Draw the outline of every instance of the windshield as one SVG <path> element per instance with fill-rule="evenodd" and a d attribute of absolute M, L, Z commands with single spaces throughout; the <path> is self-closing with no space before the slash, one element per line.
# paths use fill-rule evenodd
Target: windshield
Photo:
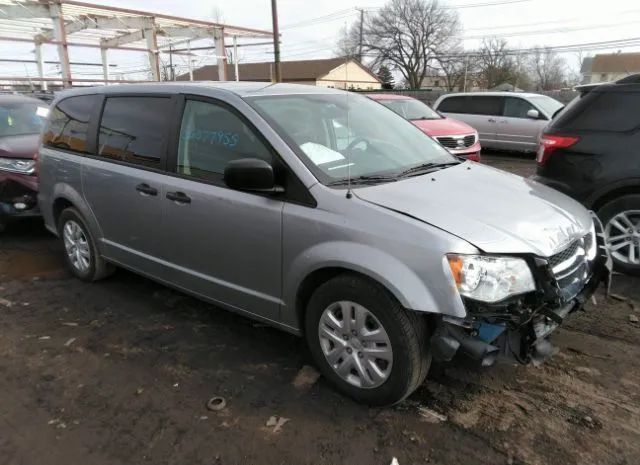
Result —
<path fill-rule="evenodd" d="M 33 134 L 39 134 L 48 113 L 48 108 L 44 105 L 40 105 L 36 102 L 32 103 L 18 102 L 13 103 L 0 103 L 0 137 L 4 137 Z"/>
<path fill-rule="evenodd" d="M 441 116 L 421 101 L 410 99 L 388 99 L 386 100 L 378 100 L 378 102 L 408 120 L 419 120 L 442 119 Z"/>
<path fill-rule="evenodd" d="M 546 96 L 533 96 L 535 97 L 530 97 L 530 101 L 543 110 L 549 117 L 553 117 L 556 112 L 564 106 L 562 103 L 550 97 Z"/>
<path fill-rule="evenodd" d="M 324 183 L 364 176 L 397 176 L 410 168 L 427 164 L 442 164 L 453 163 L 457 160 L 440 145 L 412 124 L 368 98 L 353 94 L 341 94 L 305 95 L 284 95 L 246 98 L 248 102 L 269 122 L 319 180 Z"/>

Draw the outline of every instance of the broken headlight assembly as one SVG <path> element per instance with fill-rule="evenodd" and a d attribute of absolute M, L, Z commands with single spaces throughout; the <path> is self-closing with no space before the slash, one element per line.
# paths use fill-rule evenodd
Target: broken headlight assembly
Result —
<path fill-rule="evenodd" d="M 527 293 L 536 289 L 535 282 L 530 268 L 524 259 L 515 257 L 475 255 L 447 254 L 446 259 L 452 276 L 460 295 L 477 301 L 495 303 L 512 296 Z"/>

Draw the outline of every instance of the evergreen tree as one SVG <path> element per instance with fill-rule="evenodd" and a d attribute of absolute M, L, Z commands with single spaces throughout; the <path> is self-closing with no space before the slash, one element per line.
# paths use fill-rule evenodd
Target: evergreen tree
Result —
<path fill-rule="evenodd" d="M 390 90 L 394 88 L 395 86 L 394 78 L 391 72 L 387 66 L 383 65 L 379 69 L 377 76 L 381 81 L 382 85 L 382 89 Z"/>

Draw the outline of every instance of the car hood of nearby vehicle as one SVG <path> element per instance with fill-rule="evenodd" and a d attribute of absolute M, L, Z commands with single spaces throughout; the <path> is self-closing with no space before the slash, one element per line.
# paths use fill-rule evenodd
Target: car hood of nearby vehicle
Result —
<path fill-rule="evenodd" d="M 410 121 L 417 127 L 430 136 L 466 135 L 476 133 L 475 129 L 463 122 L 449 118 L 444 118 L 440 119 L 416 120 Z"/>
<path fill-rule="evenodd" d="M 577 202 L 562 194 L 534 181 L 479 164 L 468 162 L 434 172 L 397 181 L 355 189 L 355 195 L 363 200 L 409 216 L 449 232 L 471 243 L 486 253 L 531 253 L 539 256 L 548 257 L 560 251 L 575 239 L 586 234 L 591 229 L 592 219 L 588 211 Z"/>
<path fill-rule="evenodd" d="M 40 134 L 27 134 L 29 135 L 8 136 L 0 137 L 0 157 L 19 158 L 33 158 L 38 149 Z"/>

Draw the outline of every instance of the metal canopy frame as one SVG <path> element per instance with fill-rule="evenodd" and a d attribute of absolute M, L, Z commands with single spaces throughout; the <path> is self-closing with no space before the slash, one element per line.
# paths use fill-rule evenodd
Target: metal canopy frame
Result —
<path fill-rule="evenodd" d="M 179 44 L 187 44 L 187 51 L 183 49 L 170 52 L 176 55 L 192 56 L 190 49 L 191 42 L 208 39 L 214 42 L 220 80 L 227 80 L 225 38 L 231 37 L 235 48 L 238 39 L 273 39 L 272 31 L 241 27 L 150 12 L 94 4 L 71 0 L 0 0 L 0 41 L 33 43 L 35 47 L 35 58 L 39 78 L 18 77 L 0 78 L 3 81 L 39 81 L 43 90 L 47 90 L 47 82 L 62 82 L 64 87 L 70 87 L 74 82 L 125 82 L 121 80 L 114 81 L 109 78 L 108 50 L 127 50 L 147 53 L 153 81 L 160 81 L 160 53 Z M 100 48 L 101 52 L 103 79 L 73 79 L 69 59 L 68 47 Z M 61 78 L 44 77 L 43 44 L 56 45 L 61 69 Z M 189 58 L 189 72 L 192 77 L 191 62 Z"/>

